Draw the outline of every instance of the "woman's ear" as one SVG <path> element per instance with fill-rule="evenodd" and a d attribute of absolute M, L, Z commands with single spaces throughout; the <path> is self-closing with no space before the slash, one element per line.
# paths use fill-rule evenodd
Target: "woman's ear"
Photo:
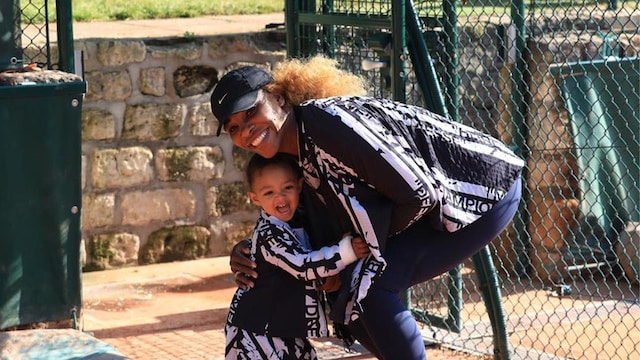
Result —
<path fill-rule="evenodd" d="M 285 97 L 281 94 L 276 94 L 277 100 L 279 106 L 282 107 L 285 105 L 286 101 Z"/>

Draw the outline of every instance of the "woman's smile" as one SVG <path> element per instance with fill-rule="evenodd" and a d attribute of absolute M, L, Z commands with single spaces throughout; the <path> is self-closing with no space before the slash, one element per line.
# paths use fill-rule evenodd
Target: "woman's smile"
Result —
<path fill-rule="evenodd" d="M 268 132 L 268 129 L 265 129 L 250 143 L 251 147 L 258 147 L 263 141 L 266 137 Z"/>

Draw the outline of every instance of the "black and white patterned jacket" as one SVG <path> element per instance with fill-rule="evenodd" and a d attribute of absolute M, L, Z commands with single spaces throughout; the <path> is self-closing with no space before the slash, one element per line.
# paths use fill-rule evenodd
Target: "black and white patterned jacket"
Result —
<path fill-rule="evenodd" d="M 327 336 L 327 323 L 320 293 L 315 280 L 337 274 L 348 265 L 357 260 L 352 248 L 350 237 L 345 237 L 333 246 L 327 246 L 315 251 L 304 247 L 289 224 L 269 215 L 262 211 L 253 232 L 251 252 L 251 259 L 256 262 L 259 279 L 253 288 L 246 290 L 238 289 L 233 298 L 227 320 L 229 324 L 257 334 L 275 337 L 316 337 Z"/>
<path fill-rule="evenodd" d="M 343 322 L 347 323 L 357 317 L 360 311 L 359 302 L 365 296 L 370 285 L 384 270 L 385 262 L 381 254 L 388 237 L 402 231 L 417 221 L 427 216 L 434 226 L 444 231 L 453 232 L 472 223 L 493 207 L 519 179 L 524 162 L 501 141 L 463 124 L 452 122 L 425 109 L 384 99 L 364 97 L 336 97 L 307 101 L 294 109 L 299 131 L 299 149 L 305 180 L 324 204 L 334 223 L 339 223 L 338 232 L 360 233 L 371 247 L 372 255 L 356 263 L 351 278 L 351 300 L 345 305 Z"/>

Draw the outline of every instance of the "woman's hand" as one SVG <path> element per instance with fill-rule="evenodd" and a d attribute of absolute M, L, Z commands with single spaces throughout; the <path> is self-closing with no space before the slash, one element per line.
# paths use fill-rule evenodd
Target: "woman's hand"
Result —
<path fill-rule="evenodd" d="M 351 243 L 353 250 L 355 254 L 358 259 L 364 258 L 370 254 L 370 250 L 365 241 L 359 236 L 351 238 Z"/>
<path fill-rule="evenodd" d="M 323 283 L 319 287 L 320 290 L 327 292 L 332 292 L 336 291 L 340 288 L 341 282 L 340 276 L 338 275 L 332 275 L 334 276 L 330 276 L 323 279 Z"/>
<path fill-rule="evenodd" d="M 250 253 L 250 242 L 246 240 L 238 243 L 232 249 L 230 256 L 230 267 L 232 272 L 233 272 L 236 284 L 241 288 L 246 290 L 254 286 L 253 280 L 259 276 L 255 270 L 256 264 L 248 256 Z"/>

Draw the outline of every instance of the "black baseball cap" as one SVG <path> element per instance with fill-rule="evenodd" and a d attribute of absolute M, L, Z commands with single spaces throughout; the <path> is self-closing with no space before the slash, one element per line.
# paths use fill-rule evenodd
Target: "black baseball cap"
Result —
<path fill-rule="evenodd" d="M 211 108 L 214 115 L 218 120 L 219 124 L 216 135 L 219 136 L 222 129 L 231 114 L 251 108 L 255 103 L 259 90 L 268 84 L 274 81 L 272 76 L 266 71 L 258 67 L 252 66 L 248 66 L 233 70 L 225 74 L 215 86 L 211 95 Z"/>

